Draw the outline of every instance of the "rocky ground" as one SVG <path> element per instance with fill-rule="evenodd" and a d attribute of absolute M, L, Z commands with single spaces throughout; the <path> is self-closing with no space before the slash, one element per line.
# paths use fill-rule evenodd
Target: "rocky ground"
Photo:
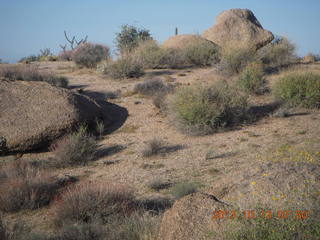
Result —
<path fill-rule="evenodd" d="M 146 79 L 159 78 L 167 82 L 183 84 L 211 84 L 222 78 L 212 68 L 204 69 L 162 70 L 150 71 L 141 79 L 119 81 L 110 79 L 92 70 L 76 68 L 72 62 L 52 62 L 42 63 L 38 67 L 43 71 L 48 71 L 68 77 L 72 91 L 79 91 L 101 101 L 113 103 L 123 115 L 121 121 L 111 127 L 109 133 L 104 135 L 99 142 L 102 154 L 99 159 L 84 167 L 76 167 L 57 170 L 59 174 L 67 174 L 77 176 L 83 181 L 110 181 L 124 183 L 133 188 L 140 198 L 171 197 L 168 188 L 157 192 L 150 189 L 149 183 L 156 180 L 166 181 L 173 183 L 188 181 L 196 182 L 203 189 L 207 189 L 216 184 L 230 181 L 231 176 L 234 183 L 238 180 L 252 182 L 250 173 L 247 178 L 243 177 L 250 169 L 263 163 L 286 160 L 295 161 L 293 153 L 309 154 L 310 158 L 302 158 L 306 162 L 315 163 L 319 162 L 320 137 L 320 114 L 319 110 L 294 109 L 287 118 L 276 117 L 270 109 L 270 105 L 273 101 L 272 96 L 268 94 L 251 98 L 250 103 L 253 108 L 260 116 L 257 121 L 249 125 L 244 125 L 232 130 L 207 136 L 194 137 L 183 135 L 175 129 L 162 112 L 153 105 L 151 98 L 132 93 L 134 85 Z M 46 207 L 35 211 L 24 211 L 6 216 L 10 219 L 24 219 L 38 230 L 50 229 L 50 212 Z M 147 141 L 156 137 L 166 142 L 172 151 L 164 155 L 148 158 L 142 157 L 142 151 Z M 51 152 L 43 152 L 1 157 L 4 162 L 20 157 L 24 159 L 45 159 L 51 156 Z M 120 93 L 118 98 L 109 100 L 104 97 L 107 91 L 114 91 Z M 320 64 L 298 66 L 298 68 L 306 68 L 320 73 Z M 274 74 L 267 77 L 269 87 L 280 74 Z M 108 120 L 105 124 L 108 132 Z"/>

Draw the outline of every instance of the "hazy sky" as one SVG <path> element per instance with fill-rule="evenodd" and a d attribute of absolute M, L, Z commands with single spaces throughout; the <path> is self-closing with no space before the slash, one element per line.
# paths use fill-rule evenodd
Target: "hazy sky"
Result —
<path fill-rule="evenodd" d="M 233 8 L 247 8 L 252 10 L 264 28 L 269 30 L 278 35 L 285 35 L 297 45 L 299 54 L 302 55 L 311 52 L 319 54 L 320 50 L 320 0 L 270 0 L 266 1 L 258 0 L 155 0 L 66 0 L 0 0 L 0 58 L 4 61 L 15 61 L 24 56 L 39 53 L 40 49 L 49 48 L 56 54 L 60 49 L 59 44 L 66 43 L 62 32 L 66 30 L 70 35 L 74 35 L 80 38 L 88 34 L 90 42 L 102 43 L 114 48 L 114 41 L 115 35 L 123 24 L 130 24 L 149 29 L 154 38 L 161 42 L 173 34 L 176 26 L 180 33 L 201 33 L 213 24 L 215 18 L 221 11 Z"/>

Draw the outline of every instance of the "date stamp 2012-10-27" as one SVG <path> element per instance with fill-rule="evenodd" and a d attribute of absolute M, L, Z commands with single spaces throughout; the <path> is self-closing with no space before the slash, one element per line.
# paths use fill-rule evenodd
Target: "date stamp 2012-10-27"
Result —
<path fill-rule="evenodd" d="M 309 216 L 309 211 L 307 210 L 278 210 L 274 211 L 270 210 L 247 210 L 243 211 L 229 210 L 214 210 L 212 213 L 211 219 L 213 220 L 222 219 L 234 219 L 238 218 L 251 219 L 259 218 L 270 219 L 276 218 L 277 219 L 287 219 L 291 217 L 292 218 L 299 220 L 304 220 L 308 218 Z"/>

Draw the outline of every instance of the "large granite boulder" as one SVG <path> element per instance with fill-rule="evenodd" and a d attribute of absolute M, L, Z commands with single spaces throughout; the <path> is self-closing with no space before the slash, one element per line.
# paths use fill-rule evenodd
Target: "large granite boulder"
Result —
<path fill-rule="evenodd" d="M 186 34 L 182 35 L 179 35 L 173 36 L 168 39 L 163 43 L 163 47 L 170 48 L 183 48 L 189 45 L 196 44 L 201 44 L 205 43 L 212 44 L 212 46 L 217 46 L 216 44 L 198 35 Z"/>
<path fill-rule="evenodd" d="M 269 43 L 275 38 L 272 33 L 264 29 L 263 28 L 253 13 L 253 12 L 247 9 L 231 9 L 221 13 L 216 19 L 216 23 L 202 34 L 203 37 L 217 44 L 222 47 L 227 46 L 231 44 L 243 47 L 251 47 L 256 49 L 260 48 Z"/>
<path fill-rule="evenodd" d="M 23 81 L 12 81 L 0 80 L 0 135 L 3 147 L 7 151 L 15 152 L 32 150 L 44 147 L 63 135 L 73 130 L 76 126 L 86 123 L 93 123 L 96 118 L 101 118 L 101 108 L 92 100 L 85 96 L 74 93 L 66 89 L 59 88 L 52 86 L 45 82 Z"/>

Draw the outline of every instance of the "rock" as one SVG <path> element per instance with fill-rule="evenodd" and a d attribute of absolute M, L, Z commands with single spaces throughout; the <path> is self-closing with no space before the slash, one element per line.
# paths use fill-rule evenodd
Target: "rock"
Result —
<path fill-rule="evenodd" d="M 93 123 L 96 118 L 100 118 L 101 114 L 101 108 L 92 100 L 85 96 L 74 93 L 66 89 L 59 88 L 52 86 L 45 82 L 23 81 L 0 81 L 0 135 L 6 139 L 7 149 L 11 151 L 21 152 L 38 149 L 46 146 L 56 139 L 69 132 L 82 123 Z"/>
<path fill-rule="evenodd" d="M 163 47 L 170 48 L 181 48 L 185 47 L 190 44 L 194 44 L 207 43 L 211 44 L 214 46 L 216 46 L 216 44 L 210 41 L 205 39 L 198 35 L 184 34 L 186 35 L 178 35 L 171 37 L 168 39 L 163 43 Z"/>
<path fill-rule="evenodd" d="M 216 23 L 202 34 L 203 37 L 217 44 L 222 47 L 226 47 L 232 44 L 236 44 L 236 46 L 248 47 L 252 47 L 256 49 L 260 48 L 269 43 L 275 38 L 272 33 L 264 29 L 254 15 L 253 12 L 247 9 L 231 9 L 221 13 L 216 19 Z"/>
<path fill-rule="evenodd" d="M 213 196 L 201 193 L 193 193 L 175 202 L 172 208 L 166 211 L 164 214 L 160 228 L 159 236 L 161 240 L 178 240 L 205 239 L 210 231 L 219 227 L 219 226 L 216 222 L 212 220 L 213 212 L 216 210 L 226 209 L 226 206 L 216 201 Z M 209 238 L 212 239 L 217 239 L 215 238 Z"/>
<path fill-rule="evenodd" d="M 228 230 L 228 222 L 231 220 L 226 217 L 221 219 L 217 218 L 213 218 L 213 212 L 218 210 L 229 211 L 229 218 L 233 210 L 254 210 L 258 205 L 265 209 L 271 209 L 275 215 L 278 209 L 290 209 L 293 211 L 297 209 L 307 209 L 313 212 L 320 201 L 319 189 L 320 185 L 320 165 L 303 162 L 263 162 L 255 165 L 241 171 L 231 172 L 214 182 L 211 188 L 202 193 L 197 193 L 186 196 L 176 201 L 171 209 L 167 210 L 164 214 L 159 233 L 160 239 L 167 240 L 216 239 L 223 239 L 223 231 Z M 209 235 L 214 232 L 214 237 Z"/>

